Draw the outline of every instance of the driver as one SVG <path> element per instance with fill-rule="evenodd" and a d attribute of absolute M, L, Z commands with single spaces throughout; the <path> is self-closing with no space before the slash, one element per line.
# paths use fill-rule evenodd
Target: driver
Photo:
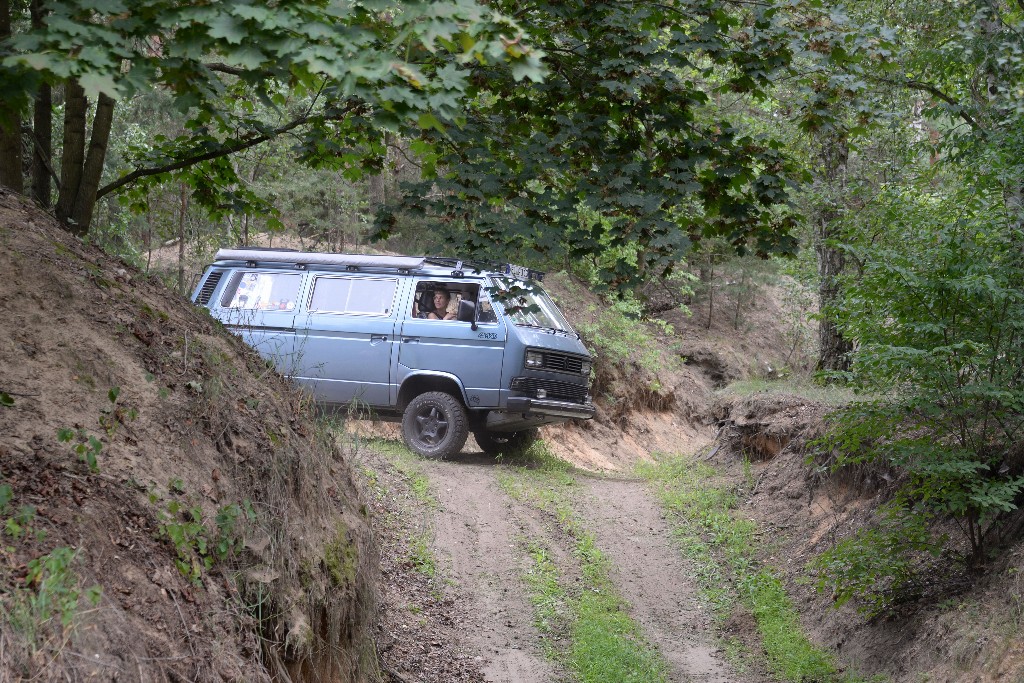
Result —
<path fill-rule="evenodd" d="M 432 300 L 433 308 L 426 308 L 420 312 L 419 317 L 427 319 L 440 320 L 455 320 L 456 314 L 447 311 L 451 298 L 447 290 L 443 288 L 437 288 L 434 292 Z"/>

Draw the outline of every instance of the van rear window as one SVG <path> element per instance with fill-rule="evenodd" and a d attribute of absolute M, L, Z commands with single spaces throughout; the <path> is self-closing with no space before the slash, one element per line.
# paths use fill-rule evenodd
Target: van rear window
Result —
<path fill-rule="evenodd" d="M 296 305 L 296 300 L 301 283 L 302 274 L 254 272 L 241 272 L 235 273 L 221 300 L 222 307 L 258 310 L 293 310 Z"/>
<path fill-rule="evenodd" d="M 320 276 L 315 278 L 309 308 L 310 312 L 323 312 L 385 316 L 390 315 L 393 309 L 393 301 L 397 283 L 396 279 L 374 278 L 355 278 Z"/>

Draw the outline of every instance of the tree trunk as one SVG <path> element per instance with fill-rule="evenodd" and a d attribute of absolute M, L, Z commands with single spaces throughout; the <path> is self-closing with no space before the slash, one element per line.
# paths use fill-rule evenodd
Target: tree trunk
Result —
<path fill-rule="evenodd" d="M 186 235 L 185 226 L 186 215 L 188 203 L 188 197 L 185 183 L 181 183 L 180 188 L 180 211 L 179 215 L 178 248 L 177 281 L 177 288 L 179 293 L 185 294 L 184 287 L 184 271 L 185 239 Z"/>
<path fill-rule="evenodd" d="M 32 196 L 42 208 L 49 208 L 51 204 L 51 178 L 54 173 L 52 162 L 52 87 L 47 83 L 42 83 L 38 90 L 34 101 L 33 116 Z M 42 0 L 33 0 L 30 6 L 32 28 L 39 29 L 44 26 Z"/>
<path fill-rule="evenodd" d="M 84 163 L 79 189 L 73 205 L 72 214 L 76 234 L 84 235 L 88 232 L 96 202 L 98 188 L 102 176 L 112 122 L 114 106 L 114 100 L 105 94 L 99 94 L 88 153 Z"/>
<path fill-rule="evenodd" d="M 73 212 L 81 181 L 85 154 L 85 136 L 87 101 L 83 90 L 77 81 L 71 81 L 65 87 L 65 110 L 63 128 L 63 152 L 61 166 L 61 185 L 56 208 L 56 216 L 74 234 L 83 235 L 85 231 L 68 224 Z"/>
<path fill-rule="evenodd" d="M 16 103 L 0 103 L 0 184 L 20 193 L 24 191 L 24 184 L 22 166 L 21 131 L 21 113 Z M 7 0 L 0 0 L 0 44 L 12 34 L 11 3 Z"/>
<path fill-rule="evenodd" d="M 835 320 L 834 307 L 839 304 L 842 292 L 839 278 L 845 266 L 845 255 L 830 242 L 839 235 L 838 222 L 840 214 L 836 203 L 845 188 L 848 146 L 845 136 L 831 131 L 822 139 L 821 158 L 825 175 L 824 179 L 829 189 L 827 203 L 820 212 L 815 239 L 819 279 L 819 358 L 817 370 L 822 371 L 847 371 L 850 366 L 849 353 L 852 347 L 849 341 L 845 339 Z"/>
<path fill-rule="evenodd" d="M 50 84 L 42 84 L 37 92 L 34 104 L 33 139 L 32 172 L 32 197 L 44 208 L 50 208 L 52 200 L 52 187 L 51 178 L 53 173 L 52 158 L 52 90 Z"/>

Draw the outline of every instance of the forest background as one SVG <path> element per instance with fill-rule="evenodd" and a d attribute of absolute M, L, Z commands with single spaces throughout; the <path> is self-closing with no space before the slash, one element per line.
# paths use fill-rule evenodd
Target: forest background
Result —
<path fill-rule="evenodd" d="M 186 295 L 194 268 L 223 243 L 247 243 L 258 232 L 299 234 L 319 248 L 339 251 L 377 239 L 390 251 L 460 255 L 570 270 L 638 316 L 647 314 L 644 285 L 669 284 L 684 304 L 687 289 L 790 275 L 818 296 L 819 381 L 848 384 L 862 397 L 835 415 L 826 441 L 835 468 L 871 462 L 891 469 L 901 488 L 883 519 L 821 560 L 842 600 L 855 596 L 877 612 L 902 599 L 924 557 L 941 557 L 966 575 L 976 574 L 1020 533 L 1024 462 L 1024 235 L 1022 229 L 1024 2 L 965 0 L 837 3 L 810 0 L 631 2 L 346 2 L 214 3 L 190 7 L 163 0 L 1 1 L 0 6 L 0 184 L 30 195 L 76 234 L 144 269 L 154 248 L 176 243 L 179 267 L 169 283 Z"/>

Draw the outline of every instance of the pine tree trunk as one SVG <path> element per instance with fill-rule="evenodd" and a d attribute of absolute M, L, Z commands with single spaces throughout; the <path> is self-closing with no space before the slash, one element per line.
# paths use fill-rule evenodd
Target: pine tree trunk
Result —
<path fill-rule="evenodd" d="M 51 204 L 51 178 L 53 173 L 52 156 L 52 88 L 48 83 L 42 83 L 39 88 L 34 101 L 33 122 L 32 185 L 32 196 L 43 208 L 49 208 Z M 37 29 L 44 27 L 42 0 L 33 0 L 30 6 L 32 26 Z"/>
<path fill-rule="evenodd" d="M 105 94 L 99 94 L 88 153 L 83 168 L 79 189 L 72 210 L 72 216 L 77 234 L 83 235 L 88 232 L 96 202 L 96 196 L 102 175 L 113 117 L 114 100 Z"/>
<path fill-rule="evenodd" d="M 61 166 L 61 185 L 56 208 L 56 216 L 73 234 L 84 235 L 85 231 L 73 225 L 69 225 L 81 183 L 85 153 L 85 136 L 87 101 L 83 90 L 75 80 L 65 85 L 65 111 L 63 127 L 63 152 Z"/>
<path fill-rule="evenodd" d="M 839 279 L 845 266 L 844 253 L 830 243 L 838 236 L 838 221 L 840 214 L 835 202 L 845 189 L 846 170 L 849 150 L 845 137 L 840 134 L 828 133 L 822 141 L 821 158 L 825 172 L 825 180 L 829 189 L 828 204 L 820 211 L 815 242 L 818 266 L 819 284 L 819 371 L 847 371 L 850 366 L 849 353 L 852 348 L 850 342 L 846 340 L 836 323 L 833 308 L 840 302 L 842 291 Z"/>
<path fill-rule="evenodd" d="M 16 105 L 0 102 L 0 185 L 7 187 L 19 193 L 24 192 L 24 185 L 22 165 L 21 130 L 21 112 L 17 109 Z M 12 28 L 11 7 L 9 0 L 0 0 L 0 43 L 10 36 Z"/>

